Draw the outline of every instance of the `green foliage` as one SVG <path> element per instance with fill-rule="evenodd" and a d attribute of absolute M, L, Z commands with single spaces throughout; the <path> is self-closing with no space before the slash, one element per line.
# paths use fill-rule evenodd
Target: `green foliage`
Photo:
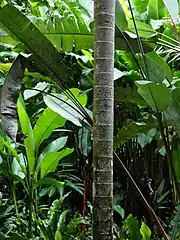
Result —
<path fill-rule="evenodd" d="M 180 230 L 179 232 L 180 228 L 180 204 L 178 204 L 175 208 L 175 209 L 171 218 L 171 222 L 169 228 L 169 236 L 171 240 L 179 240 L 180 238 Z"/>

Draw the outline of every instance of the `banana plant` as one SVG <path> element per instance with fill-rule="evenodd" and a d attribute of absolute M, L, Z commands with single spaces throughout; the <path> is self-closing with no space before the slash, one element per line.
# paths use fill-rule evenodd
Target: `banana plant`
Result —
<path fill-rule="evenodd" d="M 25 108 L 25 104 L 22 96 L 20 95 L 17 105 L 19 121 L 20 121 L 21 130 L 24 136 L 24 140 L 25 154 L 19 153 L 13 147 L 11 143 L 2 138 L 3 146 L 6 147 L 13 156 L 13 160 L 9 169 L 17 181 L 17 180 L 21 182 L 27 192 L 28 198 L 29 224 L 29 236 L 32 237 L 32 230 L 33 214 L 37 211 L 36 206 L 37 208 L 37 187 L 44 185 L 54 185 L 57 189 L 62 189 L 64 185 L 64 182 L 58 181 L 55 179 L 48 177 L 48 174 L 55 171 L 57 167 L 60 160 L 73 152 L 73 148 L 64 148 L 68 138 L 67 136 L 58 138 L 51 142 L 45 147 L 42 149 L 41 143 L 48 138 L 56 128 L 63 127 L 66 121 L 66 119 L 62 117 L 57 113 L 53 111 L 47 107 L 40 116 L 36 122 L 33 129 L 30 120 L 28 116 Z"/>

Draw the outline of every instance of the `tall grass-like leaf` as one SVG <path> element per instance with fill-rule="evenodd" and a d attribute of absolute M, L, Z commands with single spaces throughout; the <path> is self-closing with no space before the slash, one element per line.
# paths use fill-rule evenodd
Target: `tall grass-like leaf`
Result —
<path fill-rule="evenodd" d="M 18 114 L 21 127 L 22 132 L 24 135 L 24 140 L 26 151 L 28 162 L 30 173 L 33 173 L 35 165 L 35 144 L 33 132 L 29 117 L 28 116 L 26 112 L 24 101 L 21 95 L 20 96 L 18 100 L 17 106 L 18 110 Z"/>
<path fill-rule="evenodd" d="M 47 139 L 50 135 L 57 127 L 61 127 L 65 125 L 66 119 L 65 119 L 55 112 L 50 109 L 51 108 L 46 108 L 41 115 L 35 124 L 33 132 L 34 132 L 34 137 L 36 148 L 37 151 L 39 147 L 43 140 Z"/>
<path fill-rule="evenodd" d="M 117 26 L 121 31 L 125 31 L 127 29 L 128 25 L 128 23 L 126 19 L 126 16 L 122 7 L 119 1 L 120 0 L 116 0 L 115 11 L 115 22 Z"/>

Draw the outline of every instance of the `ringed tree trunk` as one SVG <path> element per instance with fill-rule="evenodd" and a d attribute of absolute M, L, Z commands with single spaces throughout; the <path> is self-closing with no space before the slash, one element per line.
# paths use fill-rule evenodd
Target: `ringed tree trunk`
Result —
<path fill-rule="evenodd" d="M 115 0 L 94 0 L 95 35 L 94 50 L 95 59 L 94 80 L 94 97 L 93 102 L 94 106 L 93 109 L 94 117 L 93 140 L 93 213 L 93 240 L 113 240 L 112 226 L 113 222 L 113 137 L 114 95 L 114 44 Z"/>

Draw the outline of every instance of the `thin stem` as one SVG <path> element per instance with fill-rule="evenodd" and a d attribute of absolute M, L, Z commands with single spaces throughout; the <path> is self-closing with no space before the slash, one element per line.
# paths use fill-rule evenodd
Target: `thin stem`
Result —
<path fill-rule="evenodd" d="M 176 180 L 176 176 L 173 165 L 172 164 L 172 159 L 171 154 L 170 145 L 169 145 L 164 132 L 164 129 L 162 121 L 162 114 L 160 113 L 158 113 L 156 114 L 160 130 L 161 134 L 164 144 L 166 150 L 168 163 L 169 167 L 169 172 L 171 184 L 173 185 L 174 199 L 176 202 L 176 195 L 177 193 L 177 198 L 179 201 L 180 197 L 180 190 Z"/>
<path fill-rule="evenodd" d="M 151 213 L 153 217 L 156 222 L 157 227 L 159 231 L 165 239 L 165 240 L 169 240 L 169 238 L 164 229 L 159 219 L 154 211 L 145 198 L 135 181 L 128 170 L 127 169 L 119 157 L 114 150 L 114 154 L 116 158 L 119 162 L 123 168 L 123 169 L 126 173 L 130 180 L 133 184 L 140 196 L 145 205 L 148 209 L 150 213 Z"/>

